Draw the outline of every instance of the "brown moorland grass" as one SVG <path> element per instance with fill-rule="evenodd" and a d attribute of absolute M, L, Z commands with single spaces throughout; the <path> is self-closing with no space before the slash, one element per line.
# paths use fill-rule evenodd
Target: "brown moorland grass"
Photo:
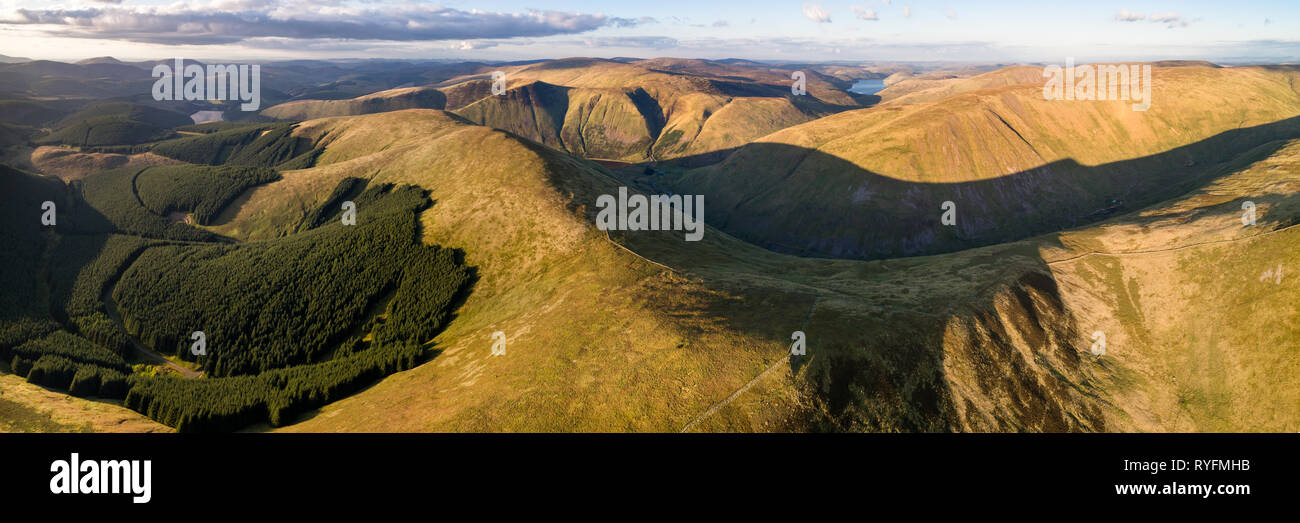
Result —
<path fill-rule="evenodd" d="M 613 234 L 615 245 L 591 225 L 594 197 L 619 185 L 602 168 L 437 111 L 418 110 L 307 122 L 296 131 L 328 144 L 318 166 L 255 189 L 218 230 L 250 241 L 284 234 L 345 175 L 428 187 L 436 204 L 421 215 L 426 242 L 462 248 L 481 278 L 447 330 L 436 338 L 437 358 L 319 410 L 284 431 L 676 431 L 692 423 L 692 430 L 1032 430 L 1296 430 L 1297 324 L 1293 293 L 1248 286 L 1267 265 L 1296 263 L 1296 228 L 1261 236 L 1296 220 L 1300 144 L 1293 142 L 1262 147 L 1216 174 L 1213 183 L 1171 201 L 1087 227 L 945 255 L 872 261 L 799 258 L 765 251 L 711 228 L 701 243 L 684 243 L 679 232 Z M 1242 197 L 1256 198 L 1263 217 L 1255 230 L 1235 224 Z M 810 358 L 791 364 L 786 356 L 791 330 L 808 332 Z M 1088 353 L 1093 330 L 1107 331 L 1111 349 L 1099 360 Z M 495 330 L 507 335 L 507 355 L 489 355 Z"/>
<path fill-rule="evenodd" d="M 1019 239 L 1097 220 L 1098 212 L 1116 204 L 1130 211 L 1189 191 L 1213 176 L 1217 165 L 1263 143 L 1300 135 L 1300 93 L 1293 83 L 1300 74 L 1295 68 L 1269 67 L 1222 68 L 1178 65 L 1154 67 L 1152 105 L 1145 113 L 1131 110 L 1132 101 L 1044 101 L 1040 85 L 1020 84 L 968 92 L 933 102 L 852 110 L 785 129 L 746 144 L 722 162 L 667 179 L 667 186 L 680 193 L 705 194 L 711 203 L 709 221 L 746 240 L 781 251 L 816 256 L 876 258 L 937 253 Z M 944 201 L 953 201 L 964 219 L 956 228 L 935 228 Z"/>

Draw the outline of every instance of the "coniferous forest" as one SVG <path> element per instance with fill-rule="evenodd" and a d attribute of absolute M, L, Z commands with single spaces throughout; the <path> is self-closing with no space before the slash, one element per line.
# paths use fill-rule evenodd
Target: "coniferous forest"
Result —
<path fill-rule="evenodd" d="M 6 270 L 0 275 L 0 361 L 29 382 L 77 395 L 123 400 L 126 406 L 181 431 L 234 431 L 256 423 L 284 424 L 304 412 L 346 396 L 391 373 L 411 368 L 432 354 L 429 343 L 450 319 L 455 302 L 468 288 L 472 273 L 454 250 L 421 243 L 417 214 L 432 203 L 425 191 L 412 186 L 370 185 L 356 177 L 343 180 L 316 208 L 308 209 L 297 231 L 279 239 L 244 243 L 205 230 L 233 200 L 253 187 L 281 179 L 280 170 L 311 166 L 319 150 L 292 136 L 290 124 L 235 126 L 132 148 L 193 161 L 180 165 L 109 169 L 69 182 L 0 165 L 0 188 L 13 204 L 0 208 L 0 238 L 9 248 L 0 252 Z M 108 106 L 88 112 L 123 112 L 123 119 L 157 121 L 161 117 L 126 106 Z M 158 355 L 195 370 L 198 377 L 183 377 L 159 362 Z M 345 225 L 339 214 L 343 201 L 355 203 L 356 221 Z M 196 355 L 191 346 L 193 332 L 205 333 L 205 349 Z"/>

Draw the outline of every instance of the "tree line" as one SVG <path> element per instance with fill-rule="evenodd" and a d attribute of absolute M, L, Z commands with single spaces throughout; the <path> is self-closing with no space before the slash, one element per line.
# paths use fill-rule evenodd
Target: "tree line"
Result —
<path fill-rule="evenodd" d="M 422 360 L 424 351 L 416 344 L 400 344 L 373 347 L 330 361 L 269 371 L 257 375 L 196 379 L 187 379 L 171 376 L 131 376 L 124 405 L 181 432 L 233 431 L 257 423 L 269 423 L 275 427 L 291 422 L 298 414 L 344 397 L 387 375 L 414 367 Z"/>
<path fill-rule="evenodd" d="M 391 295 L 389 320 L 377 331 L 385 342 L 424 341 L 443 324 L 455 296 L 468 280 L 468 272 L 452 251 L 425 245 L 418 238 L 418 211 L 430 203 L 426 194 L 415 187 L 386 185 L 369 188 L 355 199 L 360 217 L 354 227 L 335 222 L 278 240 L 234 245 L 180 245 L 149 248 L 124 273 L 113 296 L 127 330 L 158 351 L 197 361 L 210 376 L 252 375 L 269 370 L 322 361 L 330 351 L 359 330 L 369 330 L 364 322 Z M 204 331 L 207 353 L 196 357 L 191 350 L 193 331 Z"/>
<path fill-rule="evenodd" d="M 195 222 L 200 225 L 208 225 L 228 203 L 251 187 L 279 180 L 280 176 L 276 170 L 260 167 L 178 165 L 150 167 L 138 174 L 135 181 L 136 192 L 141 203 L 149 210 L 159 215 L 165 216 L 173 212 L 187 212 L 192 214 Z"/>

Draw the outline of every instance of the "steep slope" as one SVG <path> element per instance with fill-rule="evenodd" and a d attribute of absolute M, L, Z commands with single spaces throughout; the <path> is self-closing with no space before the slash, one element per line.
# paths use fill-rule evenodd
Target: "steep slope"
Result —
<path fill-rule="evenodd" d="M 435 205 L 423 213 L 424 241 L 466 245 L 466 263 L 479 270 L 473 290 L 446 331 L 435 340 L 443 352 L 427 364 L 390 377 L 362 393 L 331 406 L 290 429 L 311 431 L 534 430 L 677 430 L 772 362 L 788 335 L 755 320 L 756 331 L 733 328 L 716 319 L 715 309 L 744 307 L 746 314 L 797 323 L 807 311 L 807 298 L 778 291 L 716 291 L 645 260 L 612 243 L 590 224 L 595 195 L 616 192 L 616 183 L 597 168 L 490 128 L 468 125 L 455 116 L 436 111 L 416 110 L 306 122 L 296 132 L 326 145 L 316 168 L 284 173 L 284 180 L 253 190 L 219 231 L 246 239 L 270 238 L 294 227 L 345 176 L 358 176 L 378 182 L 416 183 L 431 190 Z M 506 336 L 506 356 L 492 357 L 493 333 L 499 331 Z"/>
<path fill-rule="evenodd" d="M 780 131 L 742 147 L 723 162 L 667 181 L 677 193 L 704 193 L 710 202 L 709 223 L 770 249 L 818 256 L 874 258 L 935 253 L 1017 239 L 1098 220 L 1114 212 L 1137 208 L 1190 191 L 1217 173 L 1218 164 L 1267 141 L 1300 135 L 1300 94 L 1293 85 L 1298 71 L 1287 68 L 1219 68 L 1182 66 L 1155 68 L 1151 109 L 1141 112 L 1131 110 L 1132 101 L 1046 101 L 1038 85 L 1026 84 L 976 91 L 929 103 L 871 108 L 843 113 Z M 957 219 L 953 227 L 932 227 L 941 220 L 944 202 L 954 202 Z"/>
<path fill-rule="evenodd" d="M 901 104 L 929 102 L 976 90 L 1028 83 L 1042 84 L 1044 80 L 1042 74 L 1043 68 L 1030 66 L 1017 66 L 968 76 L 956 73 L 934 73 L 897 79 L 877 94 L 882 98 L 882 104 Z"/>
<path fill-rule="evenodd" d="M 588 157 L 617 159 L 630 158 L 642 159 L 653 143 L 660 126 L 658 108 L 642 89 L 590 89 L 561 87 L 539 81 L 508 90 L 503 96 L 489 96 L 454 112 L 473 122 L 512 132 L 552 147 Z"/>
<path fill-rule="evenodd" d="M 660 59 L 627 63 L 595 59 L 566 59 L 502 68 L 508 90 L 503 96 L 491 96 L 489 75 L 468 76 L 447 81 L 442 88 L 449 96 L 448 107 L 474 122 L 506 130 L 582 157 L 632 161 L 680 159 L 697 164 L 720 160 L 726 152 L 758 136 L 861 105 L 832 82 L 836 80 L 807 70 L 807 96 L 792 96 L 790 70 L 742 67 L 700 60 Z M 543 113 L 557 116 L 546 122 Z"/>
<path fill-rule="evenodd" d="M 1296 263 L 1295 228 L 1282 229 L 1300 217 L 1300 143 L 1273 142 L 1234 159 L 1206 186 L 1178 200 L 1094 226 L 1003 245 L 932 257 L 874 261 L 806 259 L 763 251 L 711 228 L 700 243 L 684 242 L 680 232 L 614 233 L 612 242 L 591 226 L 594 197 L 617 188 L 601 169 L 436 111 L 400 112 L 307 122 L 296 132 L 327 145 L 316 168 L 286 173 L 284 180 L 254 190 L 218 231 L 250 239 L 273 237 L 291 228 L 346 175 L 391 182 L 418 182 L 439 202 L 423 215 L 425 242 L 467 245 L 466 262 L 479 268 L 479 280 L 457 317 L 436 341 L 444 351 L 430 362 L 320 410 L 285 430 L 495 430 L 872 430 L 1289 430 L 1300 427 L 1294 408 L 1300 365 L 1294 349 L 1298 311 L 1284 287 L 1242 287 L 1260 277 L 1254 269 L 1237 274 L 1196 265 L 1221 261 L 1243 267 Z M 792 360 L 787 356 L 791 331 L 807 332 L 809 357 Z M 1188 329 L 1199 318 L 1256 325 L 1252 330 Z M 1259 226 L 1240 227 L 1240 202 L 1247 197 L 1259 204 Z M 1091 332 L 1106 331 L 1111 349 L 1101 359 L 1090 355 Z M 1192 346 L 1210 350 L 1171 356 L 1188 332 L 1205 332 Z M 1269 368 L 1272 377 L 1241 387 L 1233 383 Z M 491 356 L 496 331 L 506 335 L 506 355 Z M 1211 381 L 1197 381 L 1199 367 L 1219 368 Z M 1237 354 L 1229 364 L 1213 354 Z M 1175 288 L 1184 297 L 1160 299 Z M 1234 414 L 1235 405 L 1256 406 Z"/>
<path fill-rule="evenodd" d="M 442 109 L 446 104 L 446 96 L 437 89 L 430 87 L 412 87 L 386 90 L 346 100 L 296 100 L 273 106 L 261 111 L 261 115 L 284 120 L 306 120 L 326 117 L 358 115 L 417 108 Z"/>

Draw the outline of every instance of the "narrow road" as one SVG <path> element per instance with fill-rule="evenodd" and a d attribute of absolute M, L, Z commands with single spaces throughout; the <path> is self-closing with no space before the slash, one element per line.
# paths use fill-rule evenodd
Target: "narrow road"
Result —
<path fill-rule="evenodd" d="M 131 344 L 140 354 L 166 368 L 173 370 L 186 378 L 197 378 L 202 376 L 202 372 L 191 370 L 175 363 L 150 349 L 140 342 L 133 336 L 129 334 L 120 318 L 117 307 L 112 298 L 112 292 L 118 280 L 114 280 L 112 284 L 106 286 L 102 298 L 107 313 L 110 318 L 127 336 Z M 123 274 L 133 261 L 134 257 L 123 267 Z"/>

